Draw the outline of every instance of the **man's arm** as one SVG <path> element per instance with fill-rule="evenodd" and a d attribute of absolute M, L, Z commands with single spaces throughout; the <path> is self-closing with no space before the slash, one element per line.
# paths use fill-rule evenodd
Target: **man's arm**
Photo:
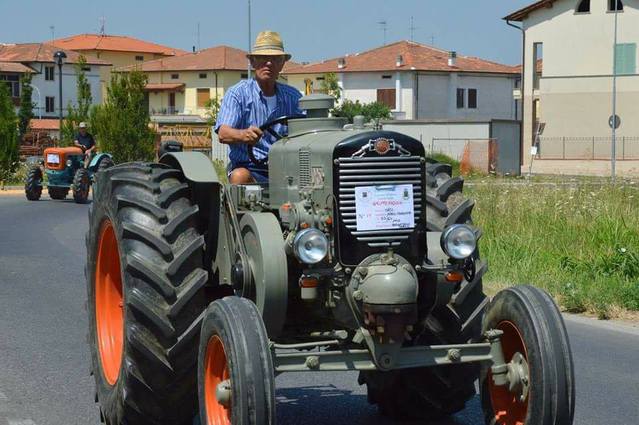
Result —
<path fill-rule="evenodd" d="M 234 143 L 254 145 L 259 141 L 263 133 L 258 127 L 252 126 L 247 129 L 237 129 L 227 125 L 221 125 L 218 130 L 219 142 L 226 144 L 236 144 Z"/>
<path fill-rule="evenodd" d="M 242 121 L 242 105 L 238 96 L 232 89 L 224 97 L 216 121 L 214 129 L 218 134 L 220 142 L 226 144 L 244 144 L 255 145 L 260 139 L 262 135 L 262 131 L 258 128 L 254 126 L 244 129 L 239 128 Z"/>

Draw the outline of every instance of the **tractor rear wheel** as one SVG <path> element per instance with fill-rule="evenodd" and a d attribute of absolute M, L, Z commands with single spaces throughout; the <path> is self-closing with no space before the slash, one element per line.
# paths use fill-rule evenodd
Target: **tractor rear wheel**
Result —
<path fill-rule="evenodd" d="M 360 372 L 359 384 L 367 384 L 369 402 L 378 405 L 381 413 L 393 418 L 430 420 L 455 413 L 463 409 L 466 401 L 476 394 L 474 383 L 479 376 L 479 366 L 471 364 L 381 372 Z M 421 323 L 423 331 L 414 340 L 414 345 L 440 345 L 464 343 L 481 340 L 481 322 L 488 300 L 483 292 L 482 277 L 487 265 L 480 262 L 477 252 L 474 260 L 475 270 L 472 276 L 466 276 L 458 286 L 451 300 L 447 304 L 435 306 L 432 311 Z M 462 196 L 463 181 L 461 177 L 452 178 L 452 169 L 450 165 L 439 163 L 431 163 L 426 166 L 427 176 L 427 231 L 441 231 L 454 224 L 470 224 L 474 202 Z"/>
<path fill-rule="evenodd" d="M 28 200 L 35 201 L 40 199 L 42 191 L 42 184 L 43 176 L 41 168 L 38 166 L 34 166 L 29 169 L 26 179 L 25 184 L 25 193 Z"/>
<path fill-rule="evenodd" d="M 485 331 L 496 329 L 502 331 L 501 344 L 505 362 L 515 366 L 513 376 L 515 380 L 510 382 L 511 392 L 508 386 L 498 386 L 494 384 L 489 365 L 483 365 L 480 382 L 481 401 L 486 424 L 496 425 L 525 424 L 554 425 L 569 425 L 573 423 L 575 402 L 574 369 L 568 336 L 559 310 L 549 295 L 540 289 L 525 284 L 503 290 L 494 297 L 486 312 L 483 325 Z"/>
<path fill-rule="evenodd" d="M 208 275 L 203 266 L 204 239 L 197 229 L 198 208 L 190 202 L 191 194 L 182 172 L 159 164 L 138 164 L 113 167 L 96 175 L 100 190 L 92 204 L 87 242 L 88 259 L 86 269 L 88 297 L 89 341 L 96 392 L 103 421 L 110 425 L 138 424 L 143 425 L 175 425 L 190 424 L 197 413 L 197 390 L 196 375 L 198 339 L 202 317 L 207 304 L 205 290 Z"/>
<path fill-rule="evenodd" d="M 198 381 L 200 420 L 201 425 L 242 425 L 259 424 L 268 425 L 275 424 L 275 405 L 274 372 L 266 329 L 257 306 L 249 300 L 232 295 L 213 302 L 206 311 L 200 337 L 198 364 Z"/>
<path fill-rule="evenodd" d="M 55 200 L 61 200 L 65 199 L 68 193 L 69 189 L 70 188 L 58 187 L 48 187 L 47 190 L 50 197 Z"/>
<path fill-rule="evenodd" d="M 73 197 L 75 202 L 82 204 L 87 203 L 88 198 L 90 189 L 91 183 L 88 170 L 84 168 L 79 168 L 76 172 L 74 176 L 73 183 Z"/>

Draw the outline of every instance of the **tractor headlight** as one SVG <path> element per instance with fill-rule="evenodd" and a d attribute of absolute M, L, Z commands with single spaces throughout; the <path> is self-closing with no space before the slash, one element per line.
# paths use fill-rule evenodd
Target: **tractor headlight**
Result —
<path fill-rule="evenodd" d="M 450 226 L 442 234 L 440 243 L 442 248 L 446 254 L 455 259 L 464 259 L 470 256 L 475 251 L 477 244 L 475 233 L 469 226 L 462 224 L 458 224 Z"/>
<path fill-rule="evenodd" d="M 71 159 L 70 159 L 66 161 L 66 165 L 67 167 L 71 167 L 73 162 L 72 161 Z"/>
<path fill-rule="evenodd" d="M 293 243 L 293 250 L 297 259 L 303 263 L 310 264 L 316 264 L 326 257 L 328 251 L 329 243 L 327 238 L 324 233 L 317 229 L 313 228 L 309 228 L 301 231 L 295 236 Z"/>

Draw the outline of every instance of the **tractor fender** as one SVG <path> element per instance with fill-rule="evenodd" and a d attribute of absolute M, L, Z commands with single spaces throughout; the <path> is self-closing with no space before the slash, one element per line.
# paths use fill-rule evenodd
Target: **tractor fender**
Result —
<path fill-rule="evenodd" d="M 112 155 L 107 153 L 97 153 L 92 159 L 88 167 L 91 172 L 95 172 L 100 161 L 105 157 L 112 159 Z"/>
<path fill-rule="evenodd" d="M 206 242 L 205 253 L 205 267 L 209 269 L 217 255 L 220 224 L 224 225 L 223 220 L 221 200 L 223 188 L 212 162 L 207 156 L 199 152 L 170 152 L 165 154 L 160 158 L 159 162 L 182 172 L 191 191 L 193 200 L 198 208 L 198 229 L 205 237 Z M 213 272 L 208 274 L 212 276 Z"/>

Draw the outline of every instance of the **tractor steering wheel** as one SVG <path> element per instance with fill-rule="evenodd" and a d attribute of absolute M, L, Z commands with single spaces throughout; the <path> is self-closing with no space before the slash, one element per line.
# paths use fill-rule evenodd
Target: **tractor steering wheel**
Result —
<path fill-rule="evenodd" d="M 301 114 L 293 114 L 291 115 L 286 115 L 279 117 L 267 122 L 258 128 L 263 132 L 267 132 L 273 136 L 277 141 L 285 137 L 279 133 L 275 130 L 272 127 L 278 124 L 288 123 L 288 120 L 293 119 L 305 118 L 305 115 Z M 254 145 L 249 147 L 248 151 L 248 155 L 251 162 L 256 165 L 260 166 L 264 166 L 268 164 L 268 157 L 259 160 L 255 157 L 254 150 L 256 145 Z"/>

